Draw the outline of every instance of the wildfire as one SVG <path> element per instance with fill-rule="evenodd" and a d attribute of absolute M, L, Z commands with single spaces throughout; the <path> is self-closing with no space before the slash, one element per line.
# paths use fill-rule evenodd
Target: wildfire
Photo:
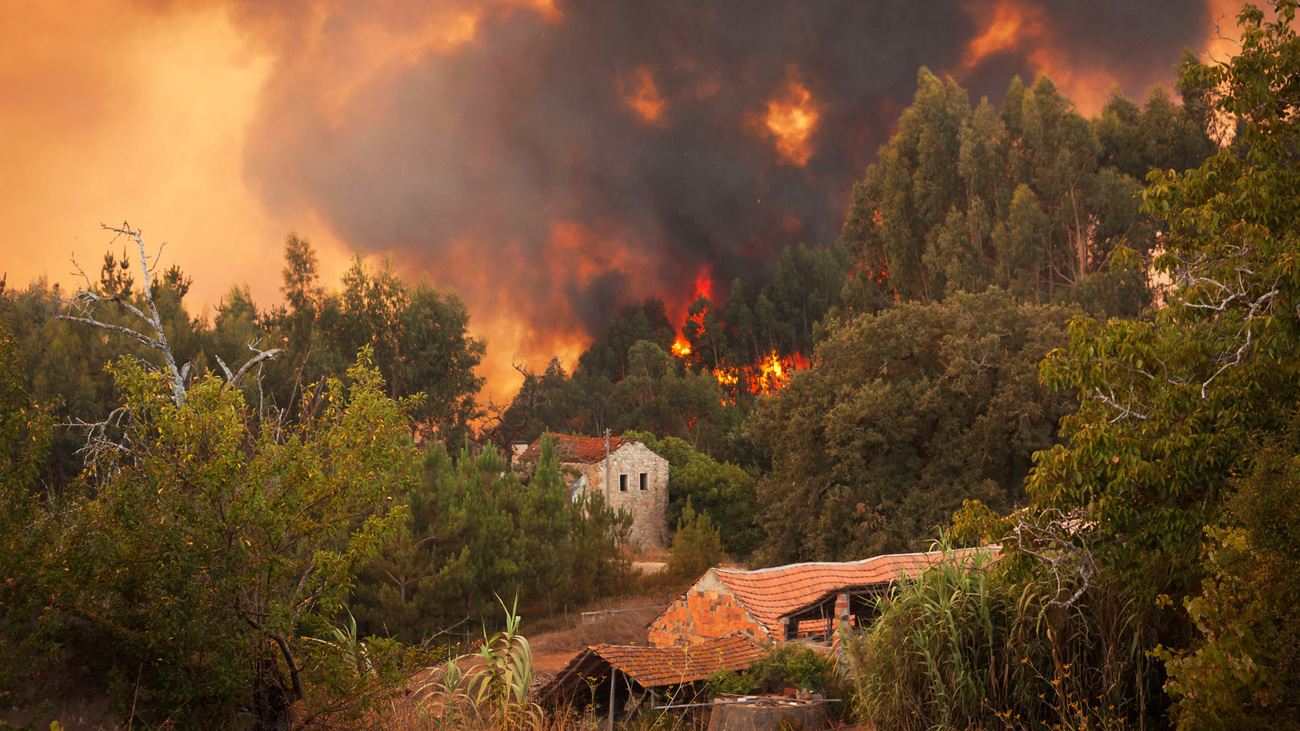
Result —
<path fill-rule="evenodd" d="M 619 79 L 618 83 L 620 98 L 623 104 L 634 112 L 647 124 L 654 124 L 661 120 L 667 103 L 660 94 L 655 82 L 653 73 L 647 66 L 642 66 L 628 78 Z"/>
<path fill-rule="evenodd" d="M 792 66 L 789 70 L 787 85 L 783 92 L 775 98 L 767 101 L 767 111 L 761 120 L 765 133 L 774 137 L 777 151 L 783 160 L 798 167 L 804 167 L 813 153 L 811 138 L 817 128 L 824 106 L 813 99 L 811 92 L 798 79 L 797 70 Z"/>
<path fill-rule="evenodd" d="M 701 269 L 694 282 L 695 288 L 695 299 L 704 298 L 712 300 L 713 294 L 712 263 Z"/>
<path fill-rule="evenodd" d="M 991 4 L 984 2 L 966 4 L 967 13 L 980 17 L 984 24 L 982 32 L 970 41 L 963 55 L 961 70 L 968 73 L 988 57 L 999 52 L 1017 49 L 1026 41 L 1041 39 L 1045 34 L 1041 8 L 1015 0 L 997 0 Z"/>
<path fill-rule="evenodd" d="M 791 357 L 781 357 L 773 350 L 754 370 L 754 377 L 751 381 L 750 389 L 752 393 L 770 396 L 774 395 L 787 385 L 793 372 L 809 368 L 811 364 L 808 358 L 799 353 Z"/>
<path fill-rule="evenodd" d="M 1103 68 L 1090 67 L 1076 59 L 1070 59 L 1062 49 L 1055 29 L 1051 27 L 1040 6 L 1021 0 L 970 0 L 963 7 L 982 30 L 968 43 L 960 65 L 952 74 L 960 81 L 965 78 L 979 65 L 991 56 L 1004 52 L 1015 51 L 1023 53 L 1030 66 L 1038 73 L 1048 76 L 1064 94 L 1072 99 L 1078 108 L 1086 113 L 1094 112 L 1102 107 L 1116 79 Z"/>
<path fill-rule="evenodd" d="M 811 361 L 800 352 L 790 356 L 781 356 L 774 349 L 756 364 L 737 366 L 722 365 L 712 368 L 709 372 L 726 393 L 733 397 L 741 389 L 752 394 L 769 396 L 774 395 L 787 385 L 793 372 L 811 367 Z M 683 315 L 681 331 L 671 347 L 672 355 L 684 359 L 693 353 L 693 349 L 685 334 L 688 325 L 692 323 L 702 327 L 704 320 L 704 311 Z M 695 300 L 702 298 L 712 301 L 713 291 L 712 265 L 705 265 L 695 279 Z M 734 403 L 733 399 L 727 398 L 723 403 Z"/>

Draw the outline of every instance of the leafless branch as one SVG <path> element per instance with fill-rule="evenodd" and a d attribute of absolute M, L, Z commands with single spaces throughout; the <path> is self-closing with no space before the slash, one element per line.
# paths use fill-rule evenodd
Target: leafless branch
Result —
<path fill-rule="evenodd" d="M 1088 591 L 1097 572 L 1096 562 L 1084 539 L 1092 524 L 1086 520 L 1081 510 L 1068 514 L 1056 509 L 1049 509 L 1039 514 L 1040 522 L 1018 520 L 1009 538 L 1015 538 L 1020 551 L 1037 559 L 1049 569 L 1056 585 L 1055 597 L 1048 602 L 1048 606 L 1071 607 Z M 1068 588 L 1077 582 L 1073 592 Z"/>
<path fill-rule="evenodd" d="M 120 227 L 101 224 L 101 228 L 115 234 L 113 241 L 120 237 L 126 237 L 135 243 L 143 276 L 142 291 L 143 307 L 138 307 L 121 294 L 102 295 L 94 286 L 90 278 L 74 259 L 72 264 L 85 284 L 64 304 L 72 314 L 59 314 L 59 319 L 84 324 L 131 338 L 148 348 L 160 352 L 164 361 L 164 371 L 172 388 L 174 403 L 181 404 L 185 401 L 186 385 L 192 363 L 187 363 L 179 368 L 167 339 L 165 329 L 154 300 L 153 292 L 157 271 L 166 243 L 162 244 L 151 260 L 146 251 L 141 231 L 124 222 Z M 283 349 L 259 350 L 255 341 L 247 346 L 255 354 L 234 374 L 219 356 L 215 358 L 231 387 L 237 387 L 250 370 L 282 354 Z M 141 330 L 97 319 L 95 310 L 98 306 L 108 304 L 118 305 L 143 324 Z"/>

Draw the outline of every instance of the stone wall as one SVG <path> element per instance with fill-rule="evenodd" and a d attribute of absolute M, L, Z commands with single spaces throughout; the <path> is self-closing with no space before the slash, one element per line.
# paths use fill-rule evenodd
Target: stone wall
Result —
<path fill-rule="evenodd" d="M 753 619 L 711 570 L 652 622 L 649 633 L 649 642 L 654 648 L 696 644 L 738 632 L 744 632 L 760 640 L 770 639 L 765 626 Z"/>
<path fill-rule="evenodd" d="M 639 442 L 630 442 L 622 445 L 610 455 L 610 502 L 615 509 L 624 509 L 634 517 L 631 540 L 645 548 L 663 548 L 667 543 L 667 528 L 665 514 L 668 501 L 668 461 Z M 565 465 L 578 469 L 586 479 L 586 490 L 604 496 L 606 475 L 605 460 L 596 463 Z M 641 490 L 641 477 L 645 474 L 645 489 Z M 626 490 L 619 489 L 624 483 L 620 476 L 626 477 Z"/>

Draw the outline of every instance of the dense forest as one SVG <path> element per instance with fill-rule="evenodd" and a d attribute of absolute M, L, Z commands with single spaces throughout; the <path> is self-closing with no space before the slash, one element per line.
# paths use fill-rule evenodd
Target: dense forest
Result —
<path fill-rule="evenodd" d="M 786 247 L 763 280 L 704 287 L 678 323 L 655 297 L 616 313 L 577 361 L 524 370 L 522 387 L 505 405 L 481 401 L 483 342 L 470 334 L 471 313 L 457 296 L 358 257 L 335 288 L 321 281 L 312 244 L 291 233 L 284 243 L 282 302 L 265 306 L 236 284 L 208 316 L 188 309 L 189 274 L 150 258 L 137 229 L 116 227 L 99 271 L 74 292 L 45 281 L 0 284 L 0 654 L 0 701 L 67 648 L 78 649 L 148 723 L 195 726 L 243 712 L 266 728 L 318 721 L 357 725 L 398 694 L 412 668 L 495 619 L 506 603 L 539 620 L 630 591 L 674 591 L 723 558 L 754 567 L 994 542 L 1004 549 L 995 567 L 933 572 L 894 593 L 876 625 L 847 643 L 855 714 L 885 728 L 1289 728 L 1300 711 L 1300 641 L 1292 598 L 1300 587 L 1300 227 L 1300 47 L 1290 0 L 1270 13 L 1243 10 L 1241 53 L 1220 64 L 1183 54 L 1175 98 L 1158 86 L 1140 104 L 1115 91 L 1098 115 L 1086 117 L 1046 78 L 1013 81 L 998 106 L 921 68 L 913 101 L 856 188 L 840 240 Z M 628 515 L 609 510 L 597 495 L 571 500 L 549 433 L 600 435 L 608 431 L 638 438 L 669 461 L 668 524 L 676 529 L 664 585 L 633 578 Z M 510 445 L 542 439 L 541 461 L 528 476 L 509 469 Z"/>

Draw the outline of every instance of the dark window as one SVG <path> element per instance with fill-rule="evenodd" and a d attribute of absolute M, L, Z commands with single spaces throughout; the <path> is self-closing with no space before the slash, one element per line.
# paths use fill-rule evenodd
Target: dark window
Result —
<path fill-rule="evenodd" d="M 639 488 L 642 492 L 647 490 L 647 473 L 639 473 Z"/>
<path fill-rule="evenodd" d="M 628 489 L 628 474 L 619 474 L 619 488 L 620 492 L 626 492 Z"/>

